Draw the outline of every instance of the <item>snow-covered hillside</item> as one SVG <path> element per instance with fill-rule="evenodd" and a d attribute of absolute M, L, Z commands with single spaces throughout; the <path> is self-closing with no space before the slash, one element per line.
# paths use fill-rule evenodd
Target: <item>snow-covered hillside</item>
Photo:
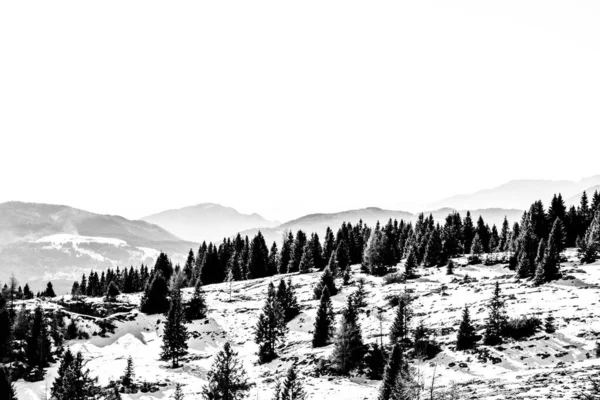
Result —
<path fill-rule="evenodd" d="M 586 385 L 586 376 L 600 376 L 600 360 L 594 350 L 600 331 L 600 263 L 581 266 L 576 263 L 574 250 L 567 250 L 569 261 L 561 266 L 565 279 L 538 287 L 517 279 L 504 265 L 488 266 L 481 265 L 467 266 L 465 259 L 459 259 L 454 275 L 446 275 L 444 269 L 420 269 L 420 278 L 408 282 L 385 285 L 382 278 L 362 274 L 355 265 L 350 286 L 343 286 L 340 279 L 336 283 L 343 290 L 332 298 L 337 320 L 348 296 L 354 292 L 358 278 L 365 278 L 368 304 L 360 315 L 363 338 L 367 344 L 382 340 L 388 344 L 388 331 L 396 311 L 386 299 L 406 289 L 415 297 L 413 326 L 422 320 L 426 326 L 435 330 L 435 338 L 443 349 L 433 360 L 414 364 L 428 383 L 435 373 L 435 385 L 442 387 L 455 383 L 463 398 L 492 399 L 525 398 L 571 398 Z M 270 363 L 258 366 L 253 331 L 264 302 L 269 281 L 278 281 L 278 277 L 232 283 L 233 297 L 229 302 L 229 283 L 205 286 L 208 309 L 208 318 L 187 325 L 193 336 L 189 341 L 190 353 L 182 368 L 171 369 L 169 363 L 159 360 L 164 315 L 147 316 L 135 310 L 122 312 L 103 319 L 72 314 L 79 326 L 92 334 L 91 339 L 69 341 L 69 347 L 81 352 L 88 361 L 87 366 L 103 385 L 122 376 L 129 355 L 134 358 L 136 376 L 141 380 L 158 383 L 159 390 L 153 393 L 122 394 L 123 399 L 167 399 L 173 394 L 176 382 L 182 384 L 186 399 L 198 399 L 214 354 L 230 339 L 255 385 L 249 399 L 270 399 L 276 377 L 281 376 L 292 362 L 297 363 L 310 399 L 376 399 L 380 381 L 372 381 L 361 375 L 346 377 L 319 375 L 315 368 L 319 361 L 330 356 L 334 345 L 316 349 L 311 346 L 312 332 L 318 301 L 312 299 L 312 289 L 318 280 L 320 272 L 301 275 L 290 275 L 301 305 L 301 314 L 290 322 L 286 343 L 278 349 L 279 357 Z M 508 316 L 536 316 L 542 319 L 551 314 L 555 317 L 557 332 L 550 334 L 540 331 L 532 337 L 518 341 L 508 340 L 495 348 L 478 344 L 476 351 L 460 352 L 453 350 L 462 308 L 468 304 L 475 324 L 480 328 L 487 313 L 485 306 L 497 281 L 507 305 Z M 55 364 L 46 374 L 46 381 L 31 383 L 20 380 L 16 384 L 20 400 L 41 400 L 52 385 L 57 369 Z M 95 335 L 107 321 L 116 328 L 104 337 Z M 139 304 L 140 294 L 119 296 L 121 302 Z M 385 317 L 382 338 L 375 310 L 382 307 Z M 186 289 L 184 295 L 190 298 L 192 289 Z"/>

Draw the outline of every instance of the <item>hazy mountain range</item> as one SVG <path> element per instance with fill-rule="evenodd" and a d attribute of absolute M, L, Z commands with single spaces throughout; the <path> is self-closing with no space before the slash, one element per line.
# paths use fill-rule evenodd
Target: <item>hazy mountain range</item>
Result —
<path fill-rule="evenodd" d="M 257 214 L 243 214 L 230 207 L 209 203 L 165 211 L 136 220 L 129 220 L 119 216 L 97 214 L 63 205 L 15 202 L 0 203 L 0 282 L 5 281 L 12 272 L 38 290 L 45 281 L 52 279 L 59 291 L 67 290 L 73 279 L 92 269 L 102 270 L 108 267 L 138 265 L 142 263 L 153 263 L 159 251 L 165 251 L 177 263 L 182 263 L 189 249 L 196 249 L 202 240 L 218 242 L 239 232 L 250 237 L 260 230 L 269 244 L 276 240 L 279 244 L 283 232 L 301 229 L 308 233 L 315 232 L 322 236 L 328 226 L 335 230 L 344 222 L 357 223 L 361 220 L 372 227 L 379 220 L 382 224 L 391 219 L 415 221 L 418 214 L 395 210 L 387 210 L 374 207 L 331 213 L 312 214 L 284 223 L 269 220 Z M 515 180 L 491 189 L 482 190 L 469 195 L 459 195 L 434 203 L 430 212 L 439 223 L 454 209 L 464 216 L 469 208 L 474 221 L 481 215 L 489 225 L 500 225 L 506 215 L 511 224 L 520 219 L 523 212 L 533 201 L 541 198 L 546 206 L 554 193 L 561 192 L 567 204 L 578 204 L 581 194 L 585 189 L 590 196 L 594 190 L 600 190 L 600 175 L 576 181 Z"/>
<path fill-rule="evenodd" d="M 197 242 L 205 241 L 217 241 L 236 232 L 258 227 L 273 227 L 280 224 L 275 221 L 269 221 L 257 214 L 243 214 L 230 207 L 226 207 L 218 204 L 210 203 L 205 203 L 178 209 L 169 210 L 141 218 L 143 220 L 160 226 L 180 237 Z"/>
<path fill-rule="evenodd" d="M 576 203 L 584 190 L 591 194 L 594 188 L 600 188 L 600 174 L 576 181 L 560 180 L 513 180 L 494 188 L 482 190 L 469 194 L 463 194 L 446 198 L 431 204 L 430 209 L 438 209 L 444 207 L 449 207 L 459 209 L 484 209 L 497 207 L 519 209 L 526 209 L 536 200 L 541 199 L 546 207 L 554 194 L 561 193 L 566 203 L 573 202 L 573 196 L 577 197 Z"/>

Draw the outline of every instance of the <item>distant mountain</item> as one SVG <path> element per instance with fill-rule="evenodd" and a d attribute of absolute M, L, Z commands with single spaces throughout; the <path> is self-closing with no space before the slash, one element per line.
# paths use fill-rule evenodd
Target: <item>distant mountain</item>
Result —
<path fill-rule="evenodd" d="M 311 214 L 282 224 L 272 228 L 255 228 L 240 232 L 242 236 L 247 235 L 251 238 L 260 230 L 269 245 L 274 241 L 280 246 L 284 232 L 289 231 L 295 232 L 300 229 L 307 233 L 317 232 L 322 240 L 327 227 L 332 228 L 336 232 L 343 222 L 357 223 L 361 220 L 369 226 L 375 226 L 378 220 L 383 225 L 391 218 L 392 219 L 414 222 L 419 215 L 403 211 L 388 210 L 372 207 L 362 209 L 352 210 L 335 213 Z M 520 220 L 524 210 L 516 209 L 489 208 L 470 211 L 474 222 L 481 216 L 491 227 L 494 223 L 500 228 L 505 216 L 512 223 Z M 431 213 L 436 221 L 443 223 L 447 215 L 455 210 L 450 208 L 443 208 L 439 210 L 423 212 L 427 216 Z M 466 214 L 466 210 L 458 210 L 463 218 Z"/>
<path fill-rule="evenodd" d="M 39 289 L 44 282 L 51 279 L 59 291 L 67 290 L 73 279 L 79 278 L 82 272 L 87 272 L 91 269 L 103 270 L 109 267 L 138 265 L 142 263 L 153 263 L 159 251 L 164 250 L 177 262 L 183 261 L 186 251 L 198 245 L 183 240 L 162 228 L 144 221 L 131 221 L 119 216 L 102 215 L 62 205 L 14 202 L 0 203 L 0 282 L 5 281 L 12 273 L 23 282 L 28 282 L 35 288 Z"/>
<path fill-rule="evenodd" d="M 444 199 L 432 204 L 430 207 L 435 209 L 445 207 L 449 207 L 457 209 L 485 209 L 497 207 L 503 208 L 522 209 L 526 209 L 535 201 L 541 199 L 544 203 L 546 207 L 554 194 L 561 193 L 565 199 L 569 198 L 584 190 L 596 185 L 600 185 L 600 175 L 597 175 L 577 181 L 559 180 L 513 180 L 494 188 L 482 190 L 471 194 L 463 194 Z"/>
<path fill-rule="evenodd" d="M 577 206 L 580 204 L 581 198 L 583 194 L 583 191 L 582 191 L 566 199 L 565 198 L 565 203 L 567 206 L 574 205 L 572 206 Z M 592 200 L 592 196 L 596 191 L 600 192 L 600 185 L 595 185 L 584 190 L 586 193 L 588 197 L 590 204 Z"/>
<path fill-rule="evenodd" d="M 243 214 L 230 207 L 226 207 L 218 204 L 207 203 L 182 208 L 164 211 L 159 213 L 142 218 L 142 220 L 158 225 L 183 238 L 197 242 L 208 241 L 215 241 L 232 235 L 238 232 L 253 228 L 263 227 L 266 228 L 277 226 L 278 222 L 270 221 L 257 214 Z"/>

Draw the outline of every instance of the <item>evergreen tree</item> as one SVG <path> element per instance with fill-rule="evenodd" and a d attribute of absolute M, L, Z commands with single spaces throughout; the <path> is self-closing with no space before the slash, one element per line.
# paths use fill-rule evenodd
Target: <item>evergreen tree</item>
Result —
<path fill-rule="evenodd" d="M 404 273 L 406 278 L 409 279 L 415 277 L 415 271 L 417 267 L 414 252 L 411 251 L 408 255 L 406 260 L 405 263 L 405 271 Z"/>
<path fill-rule="evenodd" d="M 401 346 L 400 344 L 394 344 L 392 352 L 384 371 L 383 380 L 379 391 L 378 400 L 395 400 L 394 394 L 396 383 L 402 376 L 407 368 L 404 359 Z"/>
<path fill-rule="evenodd" d="M 319 307 L 316 315 L 312 343 L 313 347 L 321 347 L 327 345 L 333 334 L 335 318 L 333 313 L 333 309 L 328 289 L 325 285 L 323 288 Z"/>
<path fill-rule="evenodd" d="M 304 249 L 299 266 L 299 272 L 303 274 L 304 273 L 308 273 L 311 269 L 315 268 L 315 264 L 311 246 L 308 243 L 304 248 Z"/>
<path fill-rule="evenodd" d="M 157 258 L 154 269 L 155 273 L 160 272 L 164 278 L 167 283 L 169 281 L 174 271 L 172 262 L 164 252 L 161 252 Z"/>
<path fill-rule="evenodd" d="M 116 282 L 111 282 L 108 287 L 105 298 L 106 301 L 112 302 L 116 301 L 117 296 L 120 295 L 120 291 L 118 287 L 115 283 Z"/>
<path fill-rule="evenodd" d="M 538 264 L 534 280 L 535 284 L 539 285 L 558 278 L 560 274 L 559 272 L 560 254 L 556 239 L 562 237 L 562 228 L 560 219 L 556 219 L 548 240 L 548 244 L 543 251 L 542 258 Z M 540 243 L 544 243 L 542 240 Z"/>
<path fill-rule="evenodd" d="M 559 192 L 558 197 L 555 193 L 548 209 L 548 221 L 552 226 L 557 218 L 565 220 L 567 210 L 561 194 Z"/>
<path fill-rule="evenodd" d="M 600 250 L 600 212 L 597 212 L 594 218 L 586 232 L 585 236 L 580 240 L 578 244 L 580 257 L 582 262 L 586 263 L 590 263 L 595 261 L 598 257 L 598 253 Z"/>
<path fill-rule="evenodd" d="M 330 262 L 331 258 L 334 253 L 335 247 L 335 238 L 333 232 L 330 227 L 327 227 L 324 239 L 323 248 L 323 258 L 326 262 Z"/>
<path fill-rule="evenodd" d="M 74 361 L 75 358 L 69 348 L 64 354 L 60 365 L 51 391 L 51 395 L 55 398 L 59 397 L 63 395 L 62 391 L 64 386 L 65 375 L 68 369 Z"/>
<path fill-rule="evenodd" d="M 498 251 L 503 252 L 504 252 L 508 250 L 510 235 L 510 230 L 508 221 L 506 216 L 505 215 L 499 237 L 499 240 Z"/>
<path fill-rule="evenodd" d="M 371 347 L 369 350 L 365 359 L 367 366 L 367 375 L 369 379 L 376 380 L 381 380 L 383 376 L 385 365 L 386 367 L 386 354 L 385 349 L 376 342 L 371 345 Z"/>
<path fill-rule="evenodd" d="M 468 210 L 466 216 L 463 222 L 463 230 L 462 234 L 464 243 L 463 246 L 465 253 L 469 253 L 472 247 L 472 242 L 474 238 L 475 234 L 475 229 L 472 221 L 470 212 Z"/>
<path fill-rule="evenodd" d="M 335 251 L 337 264 L 339 271 L 345 271 L 348 266 L 349 266 L 350 262 L 350 258 L 348 246 L 345 240 L 340 240 L 337 244 L 336 250 Z"/>
<path fill-rule="evenodd" d="M 207 312 L 207 308 L 205 299 L 205 295 L 200 281 L 198 281 L 195 286 L 193 295 L 190 301 L 186 304 L 185 308 L 185 312 L 186 320 L 191 321 L 201 319 L 205 317 Z"/>
<path fill-rule="evenodd" d="M 153 278 L 146 286 L 141 302 L 140 310 L 147 314 L 165 313 L 169 307 L 169 302 L 167 297 L 168 293 L 168 287 L 165 278 L 161 272 L 155 272 Z"/>
<path fill-rule="evenodd" d="M 323 288 L 327 287 L 328 291 L 331 296 L 335 296 L 338 291 L 335 285 L 334 277 L 328 268 L 326 268 L 321 275 L 320 281 L 317 284 L 314 289 L 314 299 L 319 299 L 323 291 Z"/>
<path fill-rule="evenodd" d="M 10 375 L 6 369 L 0 364 L 0 398 L 7 400 L 17 400 L 16 391 L 12 382 Z"/>
<path fill-rule="evenodd" d="M 310 249 L 313 262 L 314 268 L 321 270 L 325 267 L 325 263 L 329 260 L 323 258 L 323 251 L 318 234 L 317 233 L 313 233 L 309 242 L 308 243 Z"/>
<path fill-rule="evenodd" d="M 279 263 L 279 273 L 281 274 L 288 273 L 288 266 L 293 255 L 294 237 L 291 231 L 284 235 L 282 248 Z"/>
<path fill-rule="evenodd" d="M 248 265 L 248 274 L 247 279 L 252 279 L 261 278 L 267 276 L 268 270 L 268 260 L 269 256 L 268 249 L 263 236 L 260 230 L 251 243 Z"/>
<path fill-rule="evenodd" d="M 286 322 L 290 321 L 299 314 L 300 310 L 295 291 L 290 279 L 288 278 L 287 284 L 282 278 L 280 281 L 277 290 L 276 297 L 279 302 L 282 306 L 284 311 L 284 318 Z"/>
<path fill-rule="evenodd" d="M 194 282 L 193 283 L 194 277 L 195 257 L 194 253 L 192 249 L 190 249 L 188 255 L 188 256 L 184 265 L 183 271 L 185 275 L 186 281 L 186 286 L 191 286 Z"/>
<path fill-rule="evenodd" d="M 330 257 L 326 268 L 330 268 L 329 269 L 334 277 L 338 275 L 338 268 L 337 263 L 335 259 L 335 253 L 332 252 L 331 256 Z"/>
<path fill-rule="evenodd" d="M 390 329 L 390 343 L 395 344 L 406 339 L 408 335 L 409 327 L 412 317 L 412 310 L 410 306 L 410 300 L 407 294 L 405 294 L 400 297 L 398 305 L 396 310 L 396 314 L 394 320 Z"/>
<path fill-rule="evenodd" d="M 275 398 L 278 400 L 306 400 L 307 396 L 301 383 L 299 380 L 296 370 L 296 365 L 292 364 L 289 368 L 287 372 L 286 377 L 283 382 L 276 387 L 275 394 Z"/>
<path fill-rule="evenodd" d="M 462 350 L 471 349 L 475 342 L 475 329 L 471 322 L 470 315 L 467 305 L 465 307 L 462 314 L 462 320 L 458 330 L 457 337 L 456 350 Z"/>
<path fill-rule="evenodd" d="M 231 274 L 231 279 L 234 281 L 240 281 L 244 279 L 242 267 L 241 262 L 241 257 L 239 253 L 235 252 L 230 258 L 228 262 L 228 275 Z"/>
<path fill-rule="evenodd" d="M 553 314 L 549 314 L 546 318 L 544 324 L 544 329 L 546 333 L 553 333 L 556 331 L 555 322 L 555 318 L 551 315 Z"/>
<path fill-rule="evenodd" d="M 273 242 L 272 246 L 271 247 L 268 259 L 267 275 L 272 276 L 278 273 L 279 265 L 280 262 L 278 248 L 276 242 Z"/>
<path fill-rule="evenodd" d="M 454 273 L 454 262 L 451 260 L 449 260 L 446 266 L 446 275 L 453 275 Z"/>
<path fill-rule="evenodd" d="M 12 355 L 12 348 L 13 332 L 12 323 L 11 319 L 10 312 L 7 307 L 0 306 L 0 364 L 4 361 L 11 361 Z"/>
<path fill-rule="evenodd" d="M 442 245 L 439 229 L 434 229 L 429 237 L 425 251 L 423 263 L 425 267 L 433 267 L 439 265 L 440 261 L 441 261 Z"/>
<path fill-rule="evenodd" d="M 279 343 L 283 341 L 287 332 L 287 328 L 285 320 L 285 313 L 282 305 L 277 299 L 275 289 L 272 281 L 268 287 L 267 298 L 255 330 L 255 341 L 259 346 L 259 362 L 263 363 L 268 362 L 276 357 L 275 347 Z"/>
<path fill-rule="evenodd" d="M 51 345 L 48 327 L 42 306 L 38 305 L 34 311 L 30 334 L 27 340 L 26 356 L 29 369 L 36 372 L 36 378 L 41 379 L 43 375 L 43 368 L 45 368 L 52 359 L 51 352 Z"/>
<path fill-rule="evenodd" d="M 364 354 L 364 347 L 360 325 L 358 323 L 358 315 L 351 298 L 349 297 L 345 308 L 342 313 L 342 317 L 340 326 L 336 333 L 334 344 L 334 350 L 332 356 L 332 360 L 338 371 L 343 374 L 346 374 L 358 365 L 362 359 Z"/>
<path fill-rule="evenodd" d="M 62 376 L 59 375 L 54 383 L 52 392 L 53 398 L 57 400 L 86 400 L 95 398 L 99 392 L 99 389 L 96 385 L 96 380 L 89 377 L 89 370 L 85 369 L 82 354 L 79 352 L 69 364 L 64 367 L 64 372 Z"/>
<path fill-rule="evenodd" d="M 250 389 L 250 385 L 245 371 L 237 353 L 231 349 L 231 342 L 225 342 L 223 349 L 216 356 L 210 371 L 207 373 L 207 384 L 203 389 L 202 395 L 204 400 L 240 400 L 245 398 Z"/>
<path fill-rule="evenodd" d="M 496 282 L 492 298 L 490 300 L 487 306 L 489 314 L 485 325 L 484 344 L 489 345 L 495 345 L 501 342 L 501 337 L 503 329 L 506 323 L 505 308 L 505 304 L 501 297 L 499 282 Z"/>
<path fill-rule="evenodd" d="M 166 360 L 171 360 L 173 369 L 178 367 L 180 359 L 187 354 L 187 345 L 188 333 L 185 324 L 183 309 L 180 290 L 176 290 L 172 293 L 171 304 L 166 319 L 163 335 L 163 342 L 161 355 L 161 359 Z"/>
<path fill-rule="evenodd" d="M 56 295 L 54 291 L 53 286 L 51 282 L 48 282 L 45 290 L 43 296 L 46 297 L 52 298 L 56 297 Z"/>
<path fill-rule="evenodd" d="M 177 383 L 176 386 L 176 388 L 173 396 L 173 400 L 183 400 L 184 398 L 184 397 L 181 384 Z"/>
<path fill-rule="evenodd" d="M 472 244 L 470 250 L 470 254 L 478 259 L 484 251 L 484 248 L 481 240 L 478 233 L 476 233 L 472 241 Z"/>
<path fill-rule="evenodd" d="M 121 382 L 124 387 L 130 387 L 133 383 L 133 379 L 135 375 L 134 370 L 133 358 L 130 355 L 127 360 L 127 364 L 125 369 L 124 374 L 121 378 Z"/>
<path fill-rule="evenodd" d="M 531 223 L 528 222 L 530 218 L 526 218 L 521 228 L 519 241 L 518 242 L 518 252 L 517 275 L 520 278 L 527 278 L 532 276 L 535 271 L 535 259 L 538 247 Z"/>
<path fill-rule="evenodd" d="M 300 263 L 304 252 L 304 248 L 307 243 L 307 239 L 306 235 L 302 230 L 298 230 L 292 249 L 292 254 L 289 262 L 288 269 L 288 273 L 295 272 L 299 272 Z"/>
<path fill-rule="evenodd" d="M 488 227 L 480 215 L 478 219 L 476 225 L 475 234 L 479 237 L 482 248 L 482 252 L 486 253 L 490 251 L 489 244 L 491 233 Z"/>
<path fill-rule="evenodd" d="M 25 284 L 24 288 L 23 289 L 23 298 L 26 300 L 34 298 L 33 293 L 32 293 L 28 284 Z"/>

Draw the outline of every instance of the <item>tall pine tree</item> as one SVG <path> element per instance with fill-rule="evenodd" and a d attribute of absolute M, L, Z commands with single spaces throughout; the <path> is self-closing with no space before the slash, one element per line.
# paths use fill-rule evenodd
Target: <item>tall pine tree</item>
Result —
<path fill-rule="evenodd" d="M 162 360 L 171 360 L 173 368 L 178 368 L 180 359 L 187 354 L 188 344 L 187 346 L 188 334 L 185 324 L 184 311 L 183 309 L 180 290 L 176 290 L 172 292 L 171 304 L 166 319 L 163 335 L 163 342 L 161 356 Z"/>

